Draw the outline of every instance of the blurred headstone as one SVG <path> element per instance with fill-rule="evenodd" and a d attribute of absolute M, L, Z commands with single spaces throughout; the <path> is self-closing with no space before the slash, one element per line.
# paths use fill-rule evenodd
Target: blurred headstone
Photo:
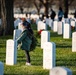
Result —
<path fill-rule="evenodd" d="M 53 69 L 51 68 L 55 67 L 55 63 L 56 57 L 55 58 L 56 52 L 56 47 L 54 42 L 46 42 L 44 43 L 43 52 L 43 68 L 46 69 Z"/>

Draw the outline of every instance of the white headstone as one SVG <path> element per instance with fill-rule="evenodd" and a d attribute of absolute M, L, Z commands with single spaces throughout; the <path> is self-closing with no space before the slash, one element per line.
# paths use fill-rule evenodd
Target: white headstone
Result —
<path fill-rule="evenodd" d="M 50 74 L 48 75 L 72 75 L 72 71 L 70 69 L 63 67 L 55 67 L 50 70 Z"/>
<path fill-rule="evenodd" d="M 30 18 L 31 16 L 31 19 L 34 19 L 34 14 L 31 14 Z"/>
<path fill-rule="evenodd" d="M 41 34 L 41 47 L 42 49 L 45 42 L 49 42 L 50 40 L 50 32 L 48 31 L 42 31 Z"/>
<path fill-rule="evenodd" d="M 10 39 L 8 41 L 7 39 L 6 48 L 6 64 L 8 65 L 12 65 L 16 64 L 17 60 L 17 41 L 15 39 L 14 41 Z"/>
<path fill-rule="evenodd" d="M 3 75 L 4 73 L 4 65 L 1 61 L 0 63 L 0 75 Z"/>
<path fill-rule="evenodd" d="M 70 24 L 70 19 L 68 18 L 64 18 L 64 23 L 66 23 Z"/>
<path fill-rule="evenodd" d="M 56 32 L 57 32 L 57 29 L 58 21 L 54 21 L 53 24 L 53 31 Z"/>
<path fill-rule="evenodd" d="M 55 67 L 55 60 L 56 56 L 55 58 L 56 52 L 56 48 L 55 43 L 51 42 L 46 42 L 45 44 L 44 42 L 43 55 L 43 68 L 46 69 L 53 69 L 51 68 Z"/>
<path fill-rule="evenodd" d="M 45 31 L 47 29 L 47 25 L 41 21 L 39 21 L 37 27 L 38 32 L 39 31 L 44 29 Z"/>
<path fill-rule="evenodd" d="M 63 31 L 63 26 L 62 22 L 58 22 L 57 29 L 58 34 L 61 35 L 62 35 Z"/>
<path fill-rule="evenodd" d="M 53 28 L 52 29 L 53 26 L 53 20 L 51 19 L 49 19 L 49 28 L 50 26 L 52 30 Z"/>
<path fill-rule="evenodd" d="M 19 17 L 22 18 L 23 18 L 23 14 L 19 14 Z"/>
<path fill-rule="evenodd" d="M 68 18 L 73 18 L 75 17 L 71 14 L 68 14 Z"/>
<path fill-rule="evenodd" d="M 33 14 L 35 15 L 35 19 L 39 19 L 39 15 L 37 14 Z"/>
<path fill-rule="evenodd" d="M 49 25 L 49 18 L 46 18 L 46 25 Z"/>
<path fill-rule="evenodd" d="M 30 23 L 31 25 L 31 21 L 30 18 L 26 18 L 26 21 Z"/>
<path fill-rule="evenodd" d="M 26 14 L 22 14 L 22 18 L 26 18 Z"/>
<path fill-rule="evenodd" d="M 19 18 L 17 18 L 14 22 L 14 28 L 16 29 L 20 22 L 21 24 L 22 22 L 23 21 Z"/>
<path fill-rule="evenodd" d="M 70 25 L 66 23 L 65 25 L 64 23 L 63 34 L 63 38 L 68 39 L 71 37 L 71 26 Z"/>
<path fill-rule="evenodd" d="M 15 29 L 14 32 L 13 36 L 13 40 L 16 40 L 20 35 L 22 31 L 17 29 Z"/>
<path fill-rule="evenodd" d="M 0 27 L 2 24 L 2 20 L 0 18 Z"/>
<path fill-rule="evenodd" d="M 71 21 L 71 26 L 75 27 L 75 21 Z"/>
<path fill-rule="evenodd" d="M 19 14 L 14 14 L 14 17 L 17 18 L 19 17 Z"/>
<path fill-rule="evenodd" d="M 23 29 L 21 25 L 23 23 L 18 23 L 18 29 L 22 31 L 23 31 Z"/>
<path fill-rule="evenodd" d="M 36 23 L 38 26 L 38 22 L 40 21 L 40 19 L 36 19 Z"/>
<path fill-rule="evenodd" d="M 76 52 L 76 32 L 73 32 L 72 35 L 72 52 Z"/>
<path fill-rule="evenodd" d="M 75 32 L 76 30 L 76 20 L 75 22 Z"/>

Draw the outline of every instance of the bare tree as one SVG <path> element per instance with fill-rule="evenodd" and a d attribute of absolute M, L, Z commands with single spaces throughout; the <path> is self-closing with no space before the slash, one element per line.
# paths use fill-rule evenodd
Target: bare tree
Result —
<path fill-rule="evenodd" d="M 1 17 L 1 1 L 0 3 L 0 19 Z"/>
<path fill-rule="evenodd" d="M 64 18 L 68 18 L 68 0 L 64 0 Z"/>
<path fill-rule="evenodd" d="M 69 0 L 68 4 L 69 6 L 76 0 Z"/>
<path fill-rule="evenodd" d="M 45 10 L 44 14 L 47 15 L 48 13 L 48 0 L 39 0 L 44 6 Z"/>
<path fill-rule="evenodd" d="M 29 10 L 30 5 L 32 8 L 33 4 L 36 8 L 38 12 L 38 14 L 39 14 L 42 7 L 44 7 L 44 14 L 47 15 L 48 15 L 48 11 L 50 7 L 54 1 L 55 0 L 19 0 L 15 0 L 17 3 L 15 5 L 19 4 L 18 3 L 18 1 L 20 2 L 20 5 L 22 5 L 21 2 L 24 1 L 23 6 L 27 7 Z"/>
<path fill-rule="evenodd" d="M 13 33 L 14 24 L 13 11 L 13 1 L 15 0 L 0 0 L 1 4 L 1 14 L 2 24 L 1 28 L 3 32 L 2 31 L 3 35 L 8 35 Z"/>
<path fill-rule="evenodd" d="M 64 0 L 64 9 L 65 13 L 64 11 L 64 17 L 67 18 L 68 18 L 68 15 L 69 7 L 72 3 L 72 2 L 76 0 Z"/>
<path fill-rule="evenodd" d="M 42 6 L 40 2 L 38 0 L 34 0 L 34 2 L 33 2 L 37 10 L 37 11 L 39 15 L 41 7 Z"/>

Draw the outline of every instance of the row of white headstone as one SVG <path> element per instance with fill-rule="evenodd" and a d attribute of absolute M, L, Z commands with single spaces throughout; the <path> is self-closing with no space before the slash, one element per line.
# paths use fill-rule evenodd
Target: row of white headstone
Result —
<path fill-rule="evenodd" d="M 76 52 L 76 32 L 73 32 L 71 35 L 71 25 L 69 23 L 65 23 L 64 26 L 61 22 L 57 24 L 57 22 L 53 22 L 56 23 L 52 26 L 54 26 L 54 29 L 57 29 L 58 33 L 59 34 L 63 34 L 63 38 L 68 39 L 71 37 L 72 34 L 72 52 Z M 76 27 L 76 22 L 75 25 L 74 27 Z M 62 25 L 63 25 L 63 26 L 62 27 Z M 56 28 L 56 27 L 57 27 L 58 28 Z M 54 30 L 54 31 L 55 31 L 55 30 Z"/>
<path fill-rule="evenodd" d="M 43 16 L 41 15 L 33 14 L 29 15 L 31 14 L 27 14 L 27 17 L 26 14 L 14 14 L 14 17 L 17 18 L 29 18 L 33 19 L 38 18 L 39 20 L 39 16 Z"/>
<path fill-rule="evenodd" d="M 66 18 L 68 19 L 65 18 L 63 19 L 62 20 L 62 21 L 65 25 L 65 23 L 69 23 L 72 27 L 75 27 L 76 19 L 72 19 Z M 46 18 L 45 21 L 46 24 L 50 26 L 54 23 L 52 22 L 58 22 L 58 20 L 52 21 L 52 19 Z"/>
<path fill-rule="evenodd" d="M 54 21 L 51 26 L 51 28 L 53 31 L 58 33 L 58 35 L 63 35 L 64 40 L 65 39 L 69 39 L 71 36 L 71 25 L 69 23 L 57 22 L 59 21 Z M 47 30 L 47 24 L 43 23 L 42 21 L 38 21 L 37 28 L 38 31 L 43 30 Z M 76 26 L 76 25 L 75 24 L 75 26 Z"/>
<path fill-rule="evenodd" d="M 19 36 L 21 32 L 20 30 L 16 30 L 14 31 L 14 40 L 9 40 L 7 41 L 7 47 L 6 47 L 6 50 L 8 50 L 8 51 L 6 51 L 7 52 L 6 55 L 10 55 L 8 54 L 8 51 L 10 51 L 9 49 L 10 49 L 10 46 L 8 46 L 8 45 L 11 45 L 11 41 L 13 44 L 12 43 L 13 47 L 11 47 L 11 49 L 15 48 L 16 46 L 15 44 L 16 44 L 15 42 L 16 42 L 16 40 Z M 47 32 L 44 31 L 44 32 L 42 32 L 42 37 L 41 37 L 42 42 L 41 42 L 41 48 L 43 48 L 43 44 L 42 43 L 44 43 L 44 40 L 45 40 L 45 42 L 50 42 L 50 35 L 48 31 Z M 67 24 L 66 26 L 68 26 Z M 69 29 L 67 29 L 68 31 Z M 7 47 L 9 47 L 8 49 Z M 75 44 L 73 45 L 74 46 Z M 15 45 L 15 47 L 14 46 Z M 60 27 L 60 26 L 59 27 Z M 65 32 L 66 33 L 66 32 Z M 45 36 L 46 35 L 46 36 Z M 44 39 L 43 38 L 44 38 Z M 8 43 L 9 42 L 9 43 Z M 74 48 L 74 47 L 73 47 Z M 9 53 L 10 53 L 10 52 Z"/>
<path fill-rule="evenodd" d="M 32 15 L 28 14 L 27 13 L 27 17 L 26 14 L 14 14 L 14 17 L 17 18 L 26 18 L 26 17 L 34 19 L 36 18 L 39 19 L 37 18 L 42 17 L 42 14 L 38 15 L 39 14 L 30 14 Z M 72 18 L 73 20 L 74 16 L 69 14 L 68 14 L 68 18 Z M 55 19 L 58 19 L 58 15 L 57 16 L 56 14 Z M 50 14 L 47 15 L 50 16 Z M 44 17 L 45 17 L 45 16 L 44 15 Z M 64 18 L 64 17 L 63 16 L 63 18 Z"/>
<path fill-rule="evenodd" d="M 55 50 L 56 52 L 56 47 L 54 42 L 50 42 L 50 32 L 48 31 L 42 31 L 41 34 L 41 47 L 43 50 L 43 68 L 46 69 L 50 69 L 54 67 L 55 65 L 55 57 L 56 53 Z"/>
<path fill-rule="evenodd" d="M 50 75 L 72 75 L 72 71 L 69 69 L 65 67 L 55 67 L 55 58 L 56 60 L 55 54 L 56 56 L 55 47 L 55 43 L 51 42 L 50 41 L 50 33 L 48 31 L 42 31 L 41 36 L 41 48 L 43 48 L 43 68 L 46 69 L 52 69 L 50 71 Z M 64 24 L 64 30 L 62 30 L 62 26 L 63 28 L 62 23 L 63 22 L 59 22 L 57 30 L 58 29 L 59 29 L 58 32 L 59 30 L 58 34 L 62 34 L 63 32 L 63 38 L 70 38 L 71 32 L 70 33 L 71 29 L 71 25 L 67 23 Z M 73 48 L 76 46 L 74 42 L 73 45 L 74 43 L 73 47 L 74 46 Z M 38 24 L 41 25 L 43 26 L 43 22 L 42 24 Z M 45 30 L 46 30 L 46 26 L 45 25 Z M 56 24 L 55 26 L 57 27 Z M 75 35 L 75 34 L 74 33 L 74 35 Z M 75 38 L 74 37 L 74 39 L 75 39 Z"/>
<path fill-rule="evenodd" d="M 56 20 L 57 21 L 53 21 L 50 19 L 46 19 L 46 23 L 45 24 L 42 20 L 41 22 L 40 19 L 37 19 L 36 21 L 37 25 L 37 29 L 38 31 L 43 30 L 47 30 L 47 25 L 50 25 L 48 26 L 52 28 L 49 28 L 53 30 L 53 31 L 58 33 L 58 35 L 63 35 L 63 38 L 68 39 L 71 37 L 71 26 L 75 27 L 75 31 L 76 29 L 76 20 L 74 21 L 72 20 L 70 25 L 69 23 L 69 19 L 64 19 L 63 21 L 59 22 Z M 22 30 L 21 26 L 20 25 L 21 21 L 22 22 L 19 18 L 16 22 L 15 20 L 16 24 L 15 22 L 15 29 L 17 25 L 18 27 L 18 29 Z"/>
<path fill-rule="evenodd" d="M 43 67 L 44 69 L 52 69 L 53 67 L 55 67 L 55 60 L 56 60 L 55 54 L 56 55 L 56 52 L 55 51 L 56 51 L 56 47 L 54 42 L 50 42 L 50 34 L 49 31 L 42 31 L 42 33 L 41 33 L 41 48 L 43 48 Z M 7 40 L 7 46 L 6 46 L 6 63 L 7 65 L 13 65 L 16 64 L 17 61 L 17 43 L 15 39 L 17 39 L 17 35 L 19 36 L 17 32 L 15 33 L 15 35 L 14 35 L 15 37 L 14 38 L 15 38 L 14 40 Z M 46 43 L 44 44 L 44 42 Z M 9 61 L 9 60 L 11 60 Z M 16 33 L 17 33 L 17 34 Z M 43 44 L 44 44 L 44 45 Z"/>
<path fill-rule="evenodd" d="M 71 25 L 67 23 L 60 22 L 54 21 L 53 27 L 53 31 L 58 33 L 58 35 L 63 35 L 64 40 L 65 39 L 69 39 L 71 36 Z"/>
<path fill-rule="evenodd" d="M 72 20 L 71 21 L 68 17 L 67 19 L 63 19 L 62 22 L 64 23 L 68 23 L 72 26 L 75 27 L 76 21 L 76 19 Z M 42 20 L 45 21 L 46 25 L 49 25 L 51 28 L 54 21 L 51 20 L 53 19 L 45 18 L 47 19 Z M 20 22 L 21 24 L 22 20 L 18 18 L 14 21 L 14 25 L 16 29 L 16 26 L 18 26 Z M 38 21 L 41 21 L 39 18 L 36 18 L 36 24 L 38 24 Z M 57 22 L 59 21 L 57 20 L 55 20 L 55 22 Z M 30 20 L 31 20 L 31 19 L 30 18 Z M 55 24 L 56 24 L 57 23 L 55 23 Z"/>
<path fill-rule="evenodd" d="M 43 68 L 45 69 L 49 69 L 50 70 L 49 75 L 72 75 L 72 71 L 69 69 L 65 67 L 55 67 L 56 65 L 56 46 L 54 42 L 50 42 L 50 32 L 48 31 L 42 31 L 41 34 L 41 47 L 43 50 Z"/>
<path fill-rule="evenodd" d="M 44 44 L 44 48 L 43 48 L 43 67 L 44 69 L 52 69 L 50 70 L 50 75 L 57 75 L 58 74 L 58 75 L 61 75 L 61 70 L 63 72 L 62 74 L 64 75 L 72 75 L 72 71 L 66 68 L 59 67 L 59 68 L 58 67 L 55 67 L 55 55 L 57 55 L 55 54 L 56 52 L 55 52 L 55 43 L 52 42 L 47 42 Z M 8 48 L 6 52 L 8 52 L 8 53 L 6 53 L 8 56 L 7 56 L 8 58 L 6 58 L 7 61 L 6 62 L 7 65 L 13 65 L 16 64 L 16 58 L 17 58 L 17 49 L 15 49 L 16 48 L 16 42 L 14 42 L 13 40 L 9 40 L 7 41 Z M 47 33 L 47 32 L 43 31 L 44 33 Z M 11 51 L 12 51 L 12 54 L 11 54 Z M 9 49 L 11 48 L 12 50 Z M 8 61 L 9 59 L 10 61 Z M 47 39 L 47 38 L 44 38 Z M 14 45 L 12 46 L 12 45 Z M 11 57 L 9 58 L 9 57 Z M 45 41 L 45 40 L 44 40 Z M 13 44 L 12 43 L 13 43 Z M 14 48 L 15 47 L 15 48 Z"/>

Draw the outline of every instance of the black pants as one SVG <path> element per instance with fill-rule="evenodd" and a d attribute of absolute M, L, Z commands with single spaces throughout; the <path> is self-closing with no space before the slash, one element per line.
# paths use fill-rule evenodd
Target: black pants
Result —
<path fill-rule="evenodd" d="M 26 51 L 25 49 L 26 61 L 26 62 L 30 63 L 30 58 L 29 51 Z"/>

